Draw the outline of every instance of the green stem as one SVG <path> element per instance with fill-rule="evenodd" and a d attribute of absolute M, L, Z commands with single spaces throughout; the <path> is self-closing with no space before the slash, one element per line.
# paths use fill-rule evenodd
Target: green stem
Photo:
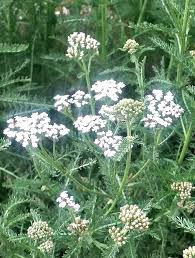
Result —
<path fill-rule="evenodd" d="M 121 195 L 125 187 L 128 180 L 129 171 L 131 160 L 131 150 L 130 150 L 127 155 L 126 164 L 123 178 L 121 183 L 117 194 L 112 204 L 105 214 L 106 217 L 111 211 L 112 211 Z M 131 135 L 131 125 L 127 123 L 127 137 L 130 137 Z"/>
<path fill-rule="evenodd" d="M 102 0 L 100 5 L 99 6 L 100 20 L 101 18 L 100 24 L 101 45 L 101 57 L 104 62 L 106 61 L 107 56 L 106 52 L 107 44 L 107 16 L 106 18 L 107 10 L 108 0 Z"/>
<path fill-rule="evenodd" d="M 137 26 L 139 26 L 142 21 L 143 17 L 146 7 L 148 0 L 144 0 L 144 2 L 142 6 L 140 14 L 138 19 Z"/>
<path fill-rule="evenodd" d="M 178 160 L 178 165 L 181 165 L 183 161 L 188 150 L 189 145 L 191 140 L 192 134 L 192 124 L 190 124 L 189 128 L 185 137 L 183 148 L 182 147 L 181 153 Z"/>
<path fill-rule="evenodd" d="M 181 33 L 179 38 L 180 38 L 180 49 L 179 51 L 182 58 L 186 50 L 187 44 L 188 31 L 188 27 L 190 16 L 190 9 L 192 0 L 186 0 L 185 2 L 185 6 L 183 20 L 182 28 Z M 182 62 L 179 62 L 178 66 L 177 67 L 177 76 L 176 81 L 178 86 L 179 84 L 179 88 L 182 84 L 181 82 L 182 70 Z"/>
<path fill-rule="evenodd" d="M 34 54 L 35 44 L 37 32 L 36 30 L 33 38 L 32 41 L 31 53 L 30 68 L 30 81 L 28 89 L 28 94 L 29 96 L 31 86 L 32 84 L 33 79 L 34 63 Z"/>
<path fill-rule="evenodd" d="M 139 176 L 141 172 L 145 169 L 150 162 L 151 161 L 149 158 L 139 170 L 136 174 L 131 177 L 131 181 L 135 179 L 135 177 L 136 179 L 138 175 Z"/>
<path fill-rule="evenodd" d="M 157 152 L 160 139 L 161 135 L 161 130 L 157 130 L 159 131 L 155 132 L 154 140 L 153 151 L 153 161 L 155 161 L 155 152 Z"/>
<path fill-rule="evenodd" d="M 85 74 L 86 81 L 88 92 L 89 93 L 91 98 L 90 99 L 91 111 L 94 116 L 95 114 L 95 103 L 94 98 L 92 94 L 91 90 L 90 75 L 89 77 L 91 64 L 91 60 L 90 58 L 88 65 L 87 67 L 86 64 L 83 59 L 82 62 L 82 67 Z"/>

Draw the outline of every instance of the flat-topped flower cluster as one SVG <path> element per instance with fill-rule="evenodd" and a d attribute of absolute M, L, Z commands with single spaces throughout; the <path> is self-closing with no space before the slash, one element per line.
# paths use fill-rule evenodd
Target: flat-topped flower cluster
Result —
<path fill-rule="evenodd" d="M 100 44 L 100 43 L 89 35 L 84 34 L 86 33 L 80 32 L 73 32 L 68 38 L 68 47 L 66 56 L 71 59 L 76 59 L 80 60 L 89 55 L 98 55 L 99 53 L 98 49 Z"/>
<path fill-rule="evenodd" d="M 79 108 L 85 105 L 89 104 L 90 98 L 91 100 L 90 94 L 85 93 L 84 91 L 78 90 L 72 95 L 56 95 L 54 98 L 55 102 L 54 107 L 60 112 L 66 111 L 73 105 Z"/>
<path fill-rule="evenodd" d="M 154 90 L 153 89 L 152 94 L 146 96 L 146 100 L 147 112 L 146 117 L 143 119 L 145 127 L 153 128 L 158 127 L 166 127 L 171 125 L 176 118 L 179 118 L 184 111 L 182 107 L 174 102 L 174 96 L 169 90 L 168 92 L 164 94 L 162 90 Z"/>
<path fill-rule="evenodd" d="M 40 113 L 36 113 L 31 113 L 33 114 L 29 117 L 25 116 L 24 117 L 20 116 L 17 116 L 8 120 L 7 123 L 8 123 L 8 127 L 4 130 L 4 133 L 8 138 L 13 139 L 22 144 L 23 147 L 31 146 L 35 148 L 38 147 L 38 144 L 42 137 L 47 137 L 53 139 L 57 139 L 60 137 L 67 135 L 69 133 L 69 129 L 65 126 L 62 124 L 59 125 L 55 123 L 51 125 L 51 121 L 47 113 L 44 112 Z"/>
<path fill-rule="evenodd" d="M 123 228 L 113 226 L 109 229 L 109 233 L 111 237 L 118 247 L 120 247 L 125 244 L 127 240 L 127 236 L 128 232 L 136 230 L 142 231 L 148 229 L 149 227 L 149 218 L 145 215 L 147 214 L 136 205 L 130 205 L 126 204 L 120 208 L 120 211 L 119 218 L 124 226 Z"/>

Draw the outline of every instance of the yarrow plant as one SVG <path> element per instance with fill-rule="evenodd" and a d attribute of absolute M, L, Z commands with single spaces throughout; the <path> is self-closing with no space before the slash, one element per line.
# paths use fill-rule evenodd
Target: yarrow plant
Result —
<path fill-rule="evenodd" d="M 192 190 L 194 189 L 193 184 L 190 182 L 176 182 L 172 183 L 171 187 L 173 190 L 178 192 L 180 198 L 180 202 L 178 202 L 178 205 L 181 207 L 183 207 L 186 200 L 192 199 L 191 198 Z"/>
<path fill-rule="evenodd" d="M 92 85 L 91 90 L 95 92 L 95 100 L 100 100 L 106 98 L 108 98 L 114 101 L 117 101 L 122 92 L 122 90 L 125 86 L 126 85 L 122 82 L 116 82 L 116 81 L 112 79 L 110 80 L 98 81 L 94 84 Z"/>
<path fill-rule="evenodd" d="M 105 128 L 106 123 L 107 122 L 100 117 L 101 116 L 85 115 L 87 116 L 82 116 L 78 117 L 76 121 L 74 123 L 75 128 L 76 128 L 83 133 L 89 133 L 90 131 L 95 132 L 97 132 Z"/>
<path fill-rule="evenodd" d="M 120 211 L 119 218 L 124 225 L 124 227 L 122 228 L 116 227 L 114 226 L 109 229 L 109 233 L 111 237 L 118 247 L 120 247 L 127 243 L 128 237 L 128 233 L 137 230 L 145 230 L 149 228 L 149 220 L 145 213 L 136 205 L 129 205 L 127 204 L 120 208 Z"/>
<path fill-rule="evenodd" d="M 62 208 L 66 208 L 64 207 L 70 208 L 76 212 L 78 212 L 80 208 L 80 205 L 76 203 L 75 204 L 74 198 L 73 196 L 69 196 L 67 192 L 66 191 L 62 191 L 64 192 L 61 192 L 59 197 L 57 198 L 56 202 L 59 203 L 59 207 Z"/>
<path fill-rule="evenodd" d="M 23 116 L 25 117 L 17 116 L 13 118 L 12 118 L 7 121 L 8 125 L 8 126 L 4 131 L 4 133 L 8 138 L 13 139 L 22 144 L 23 148 L 24 147 L 32 146 L 34 148 L 38 147 L 38 143 L 43 137 L 47 137 L 53 139 L 58 139 L 63 136 L 69 134 L 69 129 L 65 127 L 67 126 L 61 125 L 63 124 L 57 125 L 56 123 L 52 124 L 50 118 L 49 118 L 47 113 L 43 112 L 44 113 L 36 113 L 38 112 L 34 113 L 29 117 Z"/>
<path fill-rule="evenodd" d="M 123 50 L 129 52 L 127 53 L 132 54 L 134 53 L 138 50 L 139 46 L 139 44 L 133 39 L 128 39 L 124 45 L 123 48 Z"/>
<path fill-rule="evenodd" d="M 38 246 L 38 248 L 41 252 L 46 253 L 52 253 L 53 249 L 54 249 L 54 245 L 53 241 L 49 240 L 45 241 L 47 242 L 44 242 Z"/>
<path fill-rule="evenodd" d="M 125 228 L 121 229 L 114 226 L 113 227 L 109 229 L 109 232 L 110 236 L 114 242 L 115 242 L 118 247 L 121 247 L 126 244 L 127 240 L 127 235 L 126 237 L 127 231 Z"/>
<path fill-rule="evenodd" d="M 112 39 L 112 34 L 121 34 L 123 39 L 128 33 L 126 11 L 117 12 L 115 22 L 120 20 L 120 26 L 115 26 L 108 16 L 116 10 L 115 1 L 105 1 L 93 8 L 94 4 L 83 6 L 80 0 L 70 4 L 69 0 L 56 1 L 52 0 L 42 3 L 41 8 L 33 7 L 37 8 L 34 32 L 44 28 L 44 35 L 35 33 L 32 43 L 30 68 L 30 81 L 27 91 L 29 97 L 36 90 L 32 82 L 34 78 L 33 55 L 39 48 L 39 40 L 43 38 L 47 51 L 40 53 L 45 65 L 52 60 L 56 60 L 49 67 L 60 73 L 52 82 L 52 93 L 47 99 L 53 98 L 54 106 L 48 105 L 50 115 L 57 121 L 65 121 L 55 124 L 46 112 L 34 112 L 28 116 L 16 116 L 8 120 L 8 125 L 3 134 L 9 139 L 21 143 L 26 150 L 19 148 L 20 154 L 15 153 L 18 144 L 9 147 L 15 152 L 10 152 L 4 141 L 0 142 L 0 149 L 2 156 L 0 168 L 2 180 L 0 200 L 8 188 L 6 196 L 13 196 L 9 203 L 1 206 L 0 247 L 0 257 L 68 257 L 72 258 L 99 257 L 121 258 L 136 257 L 174 257 L 183 256 L 179 238 L 183 230 L 187 231 L 187 246 L 192 245 L 189 233 L 194 234 L 193 216 L 188 217 L 195 207 L 193 193 L 194 188 L 192 179 L 194 170 L 193 144 L 189 144 L 193 138 L 194 122 L 192 118 L 194 111 L 193 87 L 187 86 L 190 90 L 186 91 L 186 84 L 193 83 L 190 78 L 194 78 L 194 69 L 193 53 L 188 50 L 189 41 L 187 35 L 191 31 L 189 27 L 193 19 L 186 21 L 187 13 L 192 11 L 192 5 L 188 11 L 189 0 L 183 1 L 182 6 L 171 1 L 140 1 L 140 13 L 136 12 L 130 35 L 135 39 L 128 39 L 125 44 L 118 38 Z M 52 38 L 52 45 L 55 41 L 51 32 L 57 28 L 55 39 L 59 39 L 60 34 L 75 28 L 79 29 L 80 20 L 85 31 L 90 31 L 92 21 L 97 24 L 97 38 L 82 32 L 74 32 L 69 35 L 66 45 L 66 57 L 59 57 L 51 52 L 55 49 L 60 50 L 60 45 L 51 48 L 46 39 Z M 150 12 L 144 13 L 149 3 L 151 10 L 159 9 L 159 3 L 166 9 L 173 8 L 166 18 L 180 11 L 167 25 L 143 24 L 142 20 L 146 16 L 150 19 Z M 5 38 L 12 42 L 19 27 L 14 27 L 15 4 L 1 10 L 9 18 L 2 30 L 8 30 Z M 156 67 L 155 60 L 160 60 L 156 49 L 154 58 L 150 59 L 150 52 L 145 55 L 145 51 L 154 50 L 155 45 L 167 52 L 162 61 L 160 70 Z M 0 44 L 4 60 L 10 60 L 6 55 L 12 51 L 21 52 L 17 45 L 6 46 Z M 12 76 L 8 70 L 10 63 L 2 68 L 6 70 L 6 76 L 1 75 L 2 83 L 0 87 L 4 89 L 4 79 Z M 32 102 L 27 110 L 41 110 L 45 105 Z M 193 257 L 194 246 L 183 251 L 184 257 Z M 110 49 L 116 42 L 122 46 L 123 54 L 115 49 Z M 68 86 L 62 93 L 58 87 L 63 79 Z M 162 34 L 158 39 L 152 35 L 148 41 L 148 31 L 155 31 L 155 35 Z M 10 153 L 13 157 L 7 164 L 3 158 Z M 22 177 L 17 166 L 18 160 L 22 161 Z M 41 80 L 49 80 L 53 73 L 48 72 Z M 172 229 L 175 223 L 180 230 L 178 235 Z M 171 190 L 178 194 L 179 202 L 175 205 L 176 198 Z M 174 93 L 172 88 L 165 90 L 172 85 L 179 88 Z M 27 20 L 19 26 L 25 26 L 31 24 Z M 29 5 L 24 1 L 19 0 L 21 5 Z M 20 87 L 21 78 L 15 81 Z M 179 23 L 172 31 L 172 24 Z M 169 38 L 169 45 L 162 41 Z M 150 67 L 154 67 L 151 79 Z M 13 73 L 20 73 L 18 67 Z M 112 70 L 110 63 L 116 64 Z M 116 28 L 110 33 L 113 24 Z M 38 24 L 46 21 L 40 28 Z M 80 16 L 74 17 L 74 11 Z M 31 220 L 35 221 L 27 228 Z M 172 252 L 170 246 L 177 250 Z M 22 86 L 18 92 L 24 91 Z M 11 100 L 5 97 L 5 102 Z M 183 8 L 186 13 L 182 15 Z M 179 181 L 185 177 L 185 181 Z"/>
<path fill-rule="evenodd" d="M 195 246 L 191 246 L 189 247 L 183 251 L 183 258 L 194 258 L 195 256 Z"/>
<path fill-rule="evenodd" d="M 106 131 L 108 132 L 101 132 L 97 133 L 97 138 L 95 140 L 95 144 L 99 146 L 104 152 L 105 157 L 109 157 L 108 158 L 114 157 L 119 149 L 120 144 L 121 146 L 122 141 L 122 137 L 120 136 L 114 135 L 112 131 L 110 130 Z"/>
<path fill-rule="evenodd" d="M 89 221 L 90 220 L 83 219 L 82 220 L 80 216 L 78 217 L 76 217 L 74 221 L 75 222 L 73 222 L 68 226 L 68 230 L 69 230 L 71 234 L 79 235 L 80 236 L 84 234 L 88 231 Z"/>
<path fill-rule="evenodd" d="M 73 32 L 68 38 L 68 42 L 69 46 L 68 47 L 66 56 L 71 59 L 76 59 L 81 60 L 86 57 L 92 55 L 97 55 L 99 54 L 99 50 L 98 50 L 100 43 L 96 40 L 90 36 L 82 32 Z"/>
<path fill-rule="evenodd" d="M 83 91 L 79 90 L 74 93 L 75 94 L 69 95 L 56 95 L 54 98 L 55 102 L 54 107 L 60 112 L 64 112 L 68 111 L 71 107 L 71 105 L 75 106 L 75 107 L 79 108 L 85 105 L 89 104 L 91 98 L 90 95 L 91 94 L 87 94 Z"/>
<path fill-rule="evenodd" d="M 149 128 L 164 127 L 170 126 L 174 121 L 176 119 L 180 117 L 184 111 L 182 107 L 174 102 L 174 96 L 169 90 L 167 93 L 163 93 L 163 91 L 161 90 L 154 90 L 153 89 L 152 94 L 146 96 L 146 107 L 147 111 L 146 116 L 143 120 L 144 122 L 144 126 Z"/>
<path fill-rule="evenodd" d="M 120 213 L 119 217 L 122 222 L 123 223 L 125 224 L 125 228 L 129 230 L 137 229 L 140 230 L 148 229 L 149 227 L 149 220 L 145 213 L 136 205 L 129 205 L 127 204 L 120 208 Z"/>
<path fill-rule="evenodd" d="M 54 233 L 52 228 L 50 227 L 49 226 L 47 222 L 43 221 L 37 221 L 33 222 L 32 226 L 29 227 L 27 233 L 28 237 L 34 240 L 41 240 L 45 238 L 50 238 Z"/>

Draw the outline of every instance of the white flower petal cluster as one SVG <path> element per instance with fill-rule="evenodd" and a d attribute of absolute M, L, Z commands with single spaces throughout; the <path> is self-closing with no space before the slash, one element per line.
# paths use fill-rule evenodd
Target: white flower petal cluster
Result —
<path fill-rule="evenodd" d="M 4 131 L 4 133 L 8 138 L 13 139 L 22 144 L 23 147 L 31 146 L 35 148 L 38 147 L 39 142 L 42 137 L 46 137 L 54 139 L 58 139 L 60 137 L 68 134 L 70 130 L 63 125 L 52 124 L 51 125 L 51 121 L 47 113 L 43 112 L 41 113 L 35 112 L 29 117 L 23 116 L 25 117 L 19 116 L 17 116 L 7 121 L 8 125 L 8 126 Z"/>
<path fill-rule="evenodd" d="M 123 229 L 113 226 L 113 227 L 109 229 L 109 232 L 110 236 L 116 244 L 119 248 L 120 247 L 126 244 L 127 240 L 126 234 L 127 234 L 126 228 L 125 230 L 123 227 Z"/>
<path fill-rule="evenodd" d="M 139 44 L 133 39 L 128 39 L 123 47 L 124 52 L 125 51 L 128 51 L 129 54 L 132 54 L 136 52 L 139 47 Z"/>
<path fill-rule="evenodd" d="M 179 193 L 180 201 L 179 200 L 178 204 L 180 207 L 184 207 L 184 204 L 187 199 L 189 200 L 191 197 L 192 190 L 194 189 L 193 184 L 191 182 L 183 181 L 181 182 L 173 182 L 171 186 L 171 189 L 178 192 Z"/>
<path fill-rule="evenodd" d="M 104 152 L 105 157 L 111 158 L 115 156 L 117 151 L 118 151 L 119 147 L 122 142 L 122 136 L 118 136 L 114 135 L 112 131 L 110 130 L 106 131 L 108 132 L 101 132 L 97 133 L 97 138 L 94 143 L 100 147 Z"/>
<path fill-rule="evenodd" d="M 29 227 L 27 231 L 27 233 L 28 237 L 34 240 L 39 240 L 45 238 L 50 238 L 54 233 L 53 229 L 50 227 L 49 226 L 47 222 L 43 221 L 36 221 L 34 222 L 33 222 L 32 226 Z"/>
<path fill-rule="evenodd" d="M 97 132 L 102 129 L 105 128 L 106 123 L 107 122 L 100 117 L 101 116 L 91 115 L 85 115 L 87 116 L 82 116 L 78 117 L 76 121 L 74 123 L 75 128 L 83 133 L 87 133 L 91 131 L 93 132 Z"/>
<path fill-rule="evenodd" d="M 62 16 L 60 15 L 66 16 L 70 15 L 70 10 L 64 6 L 58 6 L 55 10 L 55 15 L 58 16 Z"/>
<path fill-rule="evenodd" d="M 91 100 L 90 94 L 87 94 L 83 91 L 79 90 L 74 93 L 74 94 L 70 96 L 71 95 L 56 95 L 54 98 L 55 102 L 54 107 L 60 112 L 65 111 L 70 108 L 71 104 L 75 105 L 77 107 L 81 107 L 85 105 L 89 104 L 90 98 Z"/>
<path fill-rule="evenodd" d="M 183 250 L 183 258 L 194 258 L 195 256 L 195 246 L 191 246 L 187 248 L 188 249 Z"/>
<path fill-rule="evenodd" d="M 90 94 L 87 94 L 83 91 L 79 90 L 75 92 L 71 97 L 69 101 L 70 103 L 75 105 L 77 107 L 81 107 L 85 105 L 89 104 L 90 98 L 91 100 Z"/>
<path fill-rule="evenodd" d="M 168 92 L 164 94 L 162 90 L 154 90 L 153 89 L 152 94 L 146 96 L 147 112 L 148 112 L 145 118 L 143 119 L 145 128 L 146 127 L 152 128 L 159 127 L 165 127 L 169 126 L 173 123 L 174 119 L 179 118 L 184 111 L 182 107 L 174 102 L 174 96 L 169 90 Z"/>
<path fill-rule="evenodd" d="M 69 196 L 67 192 L 68 191 L 63 191 L 57 199 L 57 200 L 55 201 L 59 203 L 59 207 L 62 208 L 68 207 L 72 209 L 76 212 L 78 212 L 80 208 L 80 205 L 75 203 L 74 198 L 73 196 Z"/>
<path fill-rule="evenodd" d="M 103 98 L 107 97 L 113 100 L 113 101 L 117 101 L 119 99 L 119 95 L 122 93 L 122 89 L 126 86 L 123 82 L 116 82 L 116 81 L 112 79 L 110 80 L 98 81 L 93 84 L 90 90 L 95 92 L 95 99 L 98 100 L 102 99 Z"/>
<path fill-rule="evenodd" d="M 68 42 L 69 46 L 68 47 L 66 56 L 72 59 L 74 58 L 80 60 L 87 56 L 96 54 L 97 56 L 99 53 L 98 48 L 100 44 L 97 40 L 93 39 L 90 35 L 86 35 L 85 33 L 81 32 L 75 32 L 68 36 Z"/>
<path fill-rule="evenodd" d="M 39 245 L 38 248 L 41 252 L 46 253 L 51 253 L 52 252 L 54 248 L 54 244 L 52 240 L 51 241 L 50 239 L 46 241 Z"/>
<path fill-rule="evenodd" d="M 60 112 L 69 108 L 70 107 L 69 96 L 70 95 L 56 95 L 54 98 L 55 102 L 54 106 L 57 110 L 58 111 Z"/>
<path fill-rule="evenodd" d="M 98 113 L 103 117 L 106 119 L 107 119 L 113 122 L 116 120 L 115 111 L 115 106 L 102 105 Z"/>
<path fill-rule="evenodd" d="M 138 229 L 143 230 L 148 228 L 149 226 L 149 219 L 143 211 L 136 205 L 129 205 L 127 204 L 120 208 L 120 213 L 119 217 L 121 221 L 125 224 L 125 228 L 129 230 Z"/>
<path fill-rule="evenodd" d="M 82 220 L 80 216 L 79 216 L 75 218 L 75 221 L 68 226 L 68 230 L 73 234 L 76 234 L 81 235 L 87 232 L 88 231 L 89 221 L 90 220 L 83 219 Z"/>

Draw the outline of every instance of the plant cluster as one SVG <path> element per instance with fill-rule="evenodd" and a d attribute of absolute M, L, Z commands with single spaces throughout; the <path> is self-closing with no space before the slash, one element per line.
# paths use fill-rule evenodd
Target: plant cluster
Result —
<path fill-rule="evenodd" d="M 72 0 L 33 0 L 23 1 L 3 0 L 0 9 L 1 24 L 0 117 L 1 134 L 0 143 L 0 233 L 0 257 L 13 258 L 83 258 L 87 257 L 100 258 L 195 258 L 194 184 L 195 160 L 194 156 L 195 144 L 194 136 L 195 122 L 195 90 L 194 81 L 195 53 L 193 39 L 195 33 L 193 13 L 195 6 L 194 0 L 177 1 L 173 0 L 100 0 L 96 1 Z"/>

